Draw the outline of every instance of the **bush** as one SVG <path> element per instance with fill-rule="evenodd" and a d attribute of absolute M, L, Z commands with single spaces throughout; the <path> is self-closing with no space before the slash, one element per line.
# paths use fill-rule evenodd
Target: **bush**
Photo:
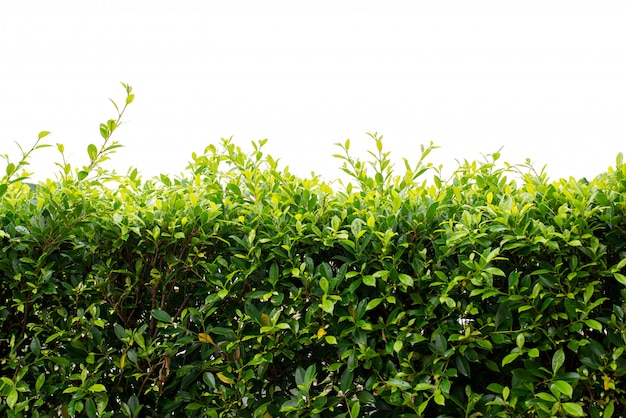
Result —
<path fill-rule="evenodd" d="M 316 177 L 300 178 L 279 167 L 276 160 L 262 152 L 264 141 L 256 142 L 248 155 L 228 139 L 193 156 L 185 175 L 143 179 L 134 169 L 122 176 L 101 167 L 120 144 L 110 140 L 125 111 L 116 107 L 118 118 L 101 125 L 103 146 L 88 145 L 89 165 L 75 170 L 66 160 L 60 145 L 59 177 L 28 188 L 24 181 L 30 173 L 17 174 L 46 133 L 14 164 L 9 161 L 0 186 L 1 291 L 0 330 L 2 415 L 117 417 L 161 416 L 222 417 L 334 416 L 339 417 L 626 416 L 625 304 L 626 166 L 618 155 L 616 167 L 590 181 L 567 179 L 551 182 L 528 163 L 499 166 L 497 152 L 480 162 L 463 162 L 447 181 L 426 159 L 435 146 L 423 147 L 418 163 L 395 175 L 380 135 L 371 134 L 376 148 L 366 164 L 349 156 L 350 141 L 340 144 L 342 168 L 352 179 L 333 188 Z M 127 106 L 134 99 L 129 86 L 125 85 Z"/>

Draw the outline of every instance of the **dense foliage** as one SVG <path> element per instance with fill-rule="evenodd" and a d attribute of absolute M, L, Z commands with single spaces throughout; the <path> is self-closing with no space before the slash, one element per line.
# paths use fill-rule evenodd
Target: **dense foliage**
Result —
<path fill-rule="evenodd" d="M 16 165 L 7 159 L 6 174 L 0 183 L 0 281 L 0 415 L 116 417 L 162 416 L 223 417 L 335 416 L 339 417 L 626 416 L 625 300 L 626 230 L 626 167 L 618 156 L 616 167 L 590 181 L 569 179 L 551 182 L 529 164 L 499 165 L 497 152 L 481 162 L 463 162 L 447 180 L 426 159 L 433 146 L 423 148 L 418 163 L 396 176 L 380 137 L 372 135 L 375 147 L 368 164 L 349 156 L 349 140 L 340 145 L 343 168 L 352 181 L 329 186 L 317 177 L 298 178 L 262 152 L 263 140 L 248 155 L 228 139 L 193 157 L 185 174 L 144 180 L 134 169 L 121 176 L 103 169 L 101 165 L 120 144 L 109 141 L 125 110 L 118 109 L 118 118 L 101 125 L 103 146 L 88 145 L 89 165 L 75 170 L 62 154 L 58 178 L 28 188 L 19 172 L 46 132 Z M 127 85 L 126 106 L 134 99 Z"/>

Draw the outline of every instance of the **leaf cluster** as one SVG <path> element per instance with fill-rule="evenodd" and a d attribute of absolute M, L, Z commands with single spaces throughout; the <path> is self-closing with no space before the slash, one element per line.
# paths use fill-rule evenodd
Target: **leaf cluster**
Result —
<path fill-rule="evenodd" d="M 123 116 L 117 107 L 118 118 L 101 125 L 103 146 L 88 146 L 89 165 L 73 172 L 63 157 L 60 177 L 31 189 L 11 180 L 20 163 L 6 169 L 0 213 L 0 397 L 0 415 L 119 417 L 159 416 L 224 417 L 334 416 L 338 417 L 621 416 L 626 415 L 625 376 L 626 242 L 626 167 L 619 156 L 615 167 L 589 182 L 566 179 L 550 182 L 544 172 L 537 173 L 530 164 L 498 166 L 499 152 L 486 156 L 483 162 L 463 162 L 447 180 L 425 159 L 435 146 L 423 147 L 418 163 L 396 176 L 380 136 L 371 134 L 376 146 L 369 164 L 349 156 L 349 142 L 340 145 L 343 169 L 353 180 L 335 189 L 315 176 L 299 179 L 262 150 L 265 141 L 253 142 L 253 152 L 245 153 L 228 138 L 193 155 L 186 172 L 176 178 L 165 174 L 145 181 L 134 169 L 123 176 L 111 174 L 100 165 L 119 144 L 108 140 Z M 128 105 L 134 96 L 126 85 Z M 419 180 L 428 171 L 434 180 Z"/>

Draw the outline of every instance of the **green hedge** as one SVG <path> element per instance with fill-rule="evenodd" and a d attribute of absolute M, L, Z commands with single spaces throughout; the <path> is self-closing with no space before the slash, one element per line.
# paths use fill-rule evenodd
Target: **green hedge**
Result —
<path fill-rule="evenodd" d="M 40 183 L 34 190 L 23 183 L 29 174 L 17 175 L 38 143 L 16 164 L 9 162 L 1 184 L 0 235 L 0 342 L 1 416 L 34 416 L 141 417 L 145 416 L 236 417 L 328 416 L 345 417 L 477 417 L 626 416 L 625 300 L 626 230 L 626 167 L 618 156 L 616 167 L 590 181 L 572 179 L 553 182 L 527 164 L 498 164 L 499 152 L 480 162 L 463 162 L 447 180 L 425 159 L 435 146 L 424 147 L 416 165 L 406 164 L 404 175 L 395 174 L 380 136 L 372 135 L 375 147 L 368 164 L 349 156 L 349 141 L 340 145 L 343 168 L 351 183 L 326 184 L 318 177 L 300 178 L 279 167 L 276 160 L 262 152 L 263 140 L 248 154 L 227 139 L 193 157 L 185 174 L 143 180 L 134 169 L 120 176 L 101 167 L 119 144 L 109 139 L 121 121 L 125 106 L 115 119 L 101 125 L 102 147 L 88 146 L 89 165 L 76 170 L 67 162 L 60 145 L 59 178 Z M 127 106 L 134 97 L 127 85 Z"/>

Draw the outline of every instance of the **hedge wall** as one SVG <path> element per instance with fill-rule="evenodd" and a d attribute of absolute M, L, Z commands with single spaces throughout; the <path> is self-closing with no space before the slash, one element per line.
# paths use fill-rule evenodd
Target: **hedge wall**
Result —
<path fill-rule="evenodd" d="M 17 165 L 9 162 L 0 190 L 0 280 L 0 415 L 12 417 L 142 417 L 146 416 L 235 417 L 331 416 L 336 417 L 477 417 L 626 416 L 625 300 L 626 230 L 626 167 L 618 156 L 616 167 L 588 182 L 571 179 L 552 182 L 528 163 L 519 165 L 497 164 L 498 152 L 479 162 L 463 162 L 447 180 L 425 159 L 434 146 L 423 148 L 420 160 L 396 176 L 380 137 L 372 135 L 376 147 L 368 164 L 350 157 L 348 140 L 339 156 L 351 183 L 327 185 L 318 177 L 298 178 L 263 152 L 261 140 L 248 155 L 228 139 L 193 157 L 185 174 L 145 180 L 134 170 L 119 176 L 100 167 L 119 144 L 109 141 L 125 109 L 101 127 L 104 146 L 88 146 L 90 165 L 74 170 L 62 155 L 58 180 L 47 180 L 31 190 L 16 173 L 25 166 L 30 150 Z M 127 85 L 127 105 L 133 97 Z"/>

